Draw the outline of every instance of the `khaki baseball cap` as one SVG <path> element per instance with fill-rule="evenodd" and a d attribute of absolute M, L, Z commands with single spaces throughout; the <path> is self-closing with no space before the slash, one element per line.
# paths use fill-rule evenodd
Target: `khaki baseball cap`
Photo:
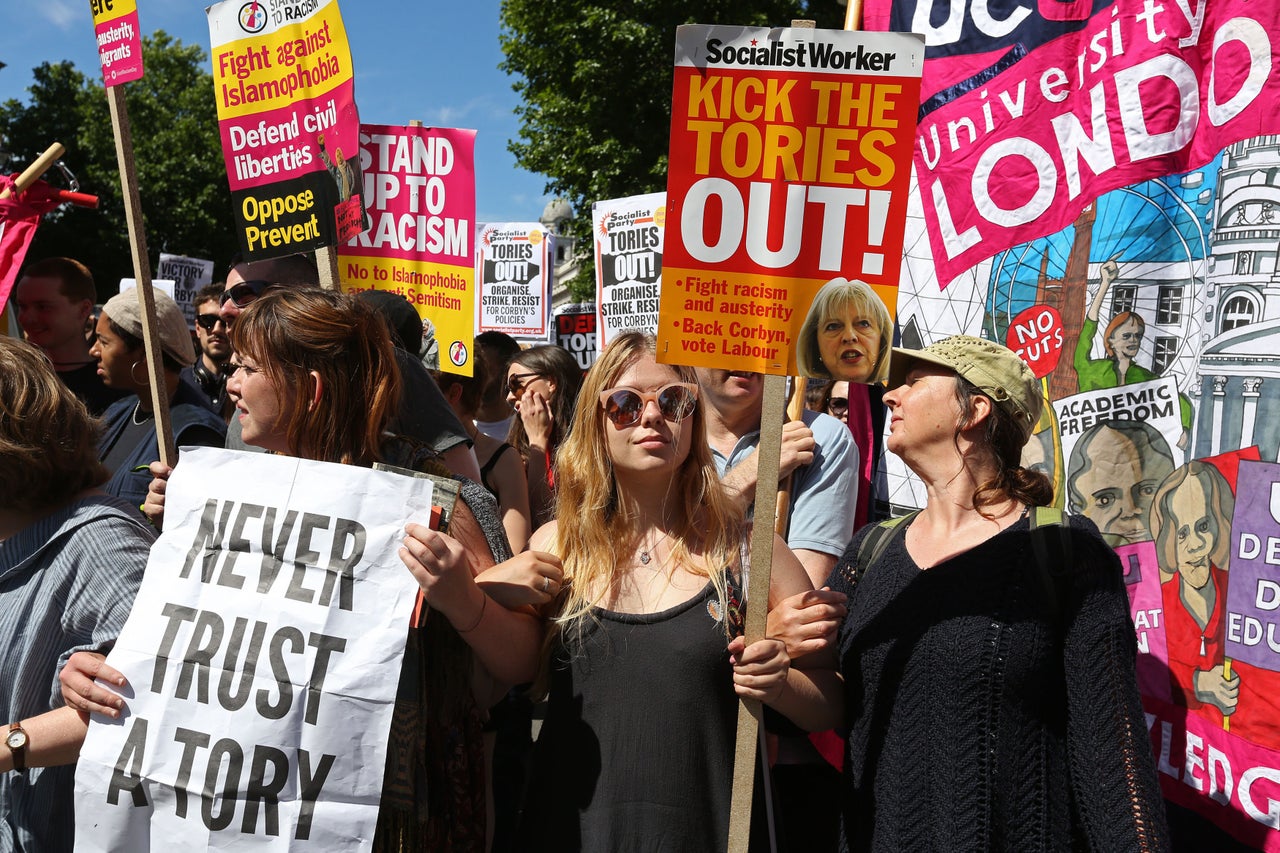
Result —
<path fill-rule="evenodd" d="M 157 334 L 162 350 L 183 366 L 194 363 L 196 354 L 189 329 L 179 306 L 167 294 L 155 289 L 153 295 L 157 326 Z M 122 329 L 137 338 L 142 339 L 142 314 L 138 289 L 134 287 L 111 298 L 103 307 L 103 312 Z"/>
<path fill-rule="evenodd" d="M 956 335 L 937 342 L 921 350 L 893 347 L 889 372 L 888 386 L 891 390 L 903 384 L 907 373 L 914 367 L 924 364 L 936 365 L 953 370 L 988 396 L 1010 415 L 1022 429 L 1024 442 L 1029 438 L 1041 415 L 1044 401 L 1040 383 L 1026 363 L 1010 349 L 998 343 L 967 335 Z"/>

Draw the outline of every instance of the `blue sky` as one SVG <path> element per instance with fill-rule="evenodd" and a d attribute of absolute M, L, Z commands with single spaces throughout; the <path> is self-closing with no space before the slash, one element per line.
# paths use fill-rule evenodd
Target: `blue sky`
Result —
<path fill-rule="evenodd" d="M 416 117 L 429 126 L 476 128 L 477 221 L 537 221 L 549 199 L 543 192 L 545 177 L 517 169 L 506 143 L 517 135 L 519 123 L 513 111 L 520 103 L 508 77 L 496 67 L 503 57 L 499 44 L 498 0 L 443 2 L 436 0 L 339 0 L 356 68 L 356 100 L 364 123 L 405 124 Z M 70 60 L 84 73 L 101 79 L 88 0 L 38 0 L 23 5 L 23 13 L 6 15 L 5 38 L 0 48 L 0 100 L 26 100 L 32 69 L 43 62 Z M 197 43 L 208 53 L 209 38 L 203 2 L 197 0 L 137 0 L 142 32 L 162 29 L 185 43 Z"/>

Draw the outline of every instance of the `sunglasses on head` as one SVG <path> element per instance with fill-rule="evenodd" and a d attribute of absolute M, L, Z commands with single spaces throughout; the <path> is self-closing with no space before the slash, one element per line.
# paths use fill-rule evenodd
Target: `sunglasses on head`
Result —
<path fill-rule="evenodd" d="M 831 413 L 837 415 L 842 415 L 847 414 L 849 407 L 849 402 L 847 398 L 839 397 L 831 397 L 828 404 Z"/>
<path fill-rule="evenodd" d="M 533 379 L 540 378 L 543 374 L 535 373 L 527 373 L 523 374 L 516 374 L 509 377 L 507 383 L 507 387 L 510 393 L 514 398 L 519 399 L 523 394 L 525 388 Z"/>
<path fill-rule="evenodd" d="M 205 313 L 196 316 L 195 321 L 198 326 L 206 331 L 212 331 L 217 323 L 222 322 L 222 318 L 216 313 Z"/>
<path fill-rule="evenodd" d="M 221 297 L 221 304 L 225 305 L 229 300 L 238 308 L 244 308 L 269 289 L 276 286 L 275 283 L 262 280 L 251 280 L 242 282 L 224 291 Z"/>
<path fill-rule="evenodd" d="M 628 427 L 640 422 L 647 403 L 655 402 L 665 420 L 678 423 L 693 413 L 698 399 L 697 386 L 691 383 L 675 382 L 651 392 L 642 392 L 627 388 L 616 388 L 602 392 L 599 399 L 606 417 L 618 428 Z"/>

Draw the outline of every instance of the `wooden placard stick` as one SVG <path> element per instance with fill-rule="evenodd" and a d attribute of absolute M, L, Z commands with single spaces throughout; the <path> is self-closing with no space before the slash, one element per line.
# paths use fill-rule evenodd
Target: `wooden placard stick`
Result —
<path fill-rule="evenodd" d="M 340 290 L 340 276 L 336 246 L 324 246 L 315 252 L 320 285 L 324 290 Z"/>
<path fill-rule="evenodd" d="M 748 853 L 756 761 L 760 750 L 761 705 L 757 700 L 741 699 L 739 707 L 736 738 L 728 849 L 729 853 Z M 755 507 L 773 507 L 777 499 L 779 463 L 787 376 L 765 375 L 763 385 L 761 432 L 758 447 Z M 747 645 L 765 636 L 772 563 L 774 528 L 765 514 L 757 511 L 752 529 L 744 637 Z"/>
<path fill-rule="evenodd" d="M 787 523 L 791 495 L 792 475 L 788 474 L 785 480 L 780 484 L 776 502 L 775 532 L 780 536 L 786 537 Z M 786 421 L 801 420 L 805 405 L 805 396 L 807 388 L 807 379 L 803 377 L 795 377 L 793 385 L 792 393 L 786 407 Z"/>
<path fill-rule="evenodd" d="M 164 381 L 162 353 L 158 335 L 153 287 L 136 174 L 130 128 L 123 85 L 114 85 L 106 88 L 114 135 L 133 264 L 141 311 L 143 341 L 149 376 L 160 463 L 173 467 L 177 456 L 171 421 L 167 388 Z"/>
<path fill-rule="evenodd" d="M 20 193 L 52 167 L 65 152 L 64 146 L 59 142 L 54 142 L 30 165 L 15 179 L 12 191 L 8 188 L 0 191 L 0 199 L 8 198 L 15 193 Z"/>
<path fill-rule="evenodd" d="M 776 507 L 778 500 L 780 455 L 787 376 L 765 375 L 763 385 L 761 430 L 757 453 L 757 482 L 754 503 L 756 510 L 752 533 L 744 638 L 748 645 L 765 637 L 771 576 L 774 527 L 760 511 L 760 507 Z M 748 853 L 756 759 L 765 760 L 762 737 L 762 708 L 759 701 L 744 699 L 739 704 L 727 853 Z M 792 29 L 815 29 L 813 20 L 792 20 Z M 766 808 L 771 806 L 766 796 Z"/>

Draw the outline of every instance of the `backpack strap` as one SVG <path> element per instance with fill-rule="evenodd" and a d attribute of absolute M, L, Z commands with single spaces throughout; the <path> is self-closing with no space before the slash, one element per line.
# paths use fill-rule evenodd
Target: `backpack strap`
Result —
<path fill-rule="evenodd" d="M 917 510 L 906 515 L 879 522 L 865 535 L 859 546 L 852 581 L 853 588 L 860 582 L 868 567 L 878 560 L 896 536 L 904 532 L 912 519 L 921 511 Z"/>

